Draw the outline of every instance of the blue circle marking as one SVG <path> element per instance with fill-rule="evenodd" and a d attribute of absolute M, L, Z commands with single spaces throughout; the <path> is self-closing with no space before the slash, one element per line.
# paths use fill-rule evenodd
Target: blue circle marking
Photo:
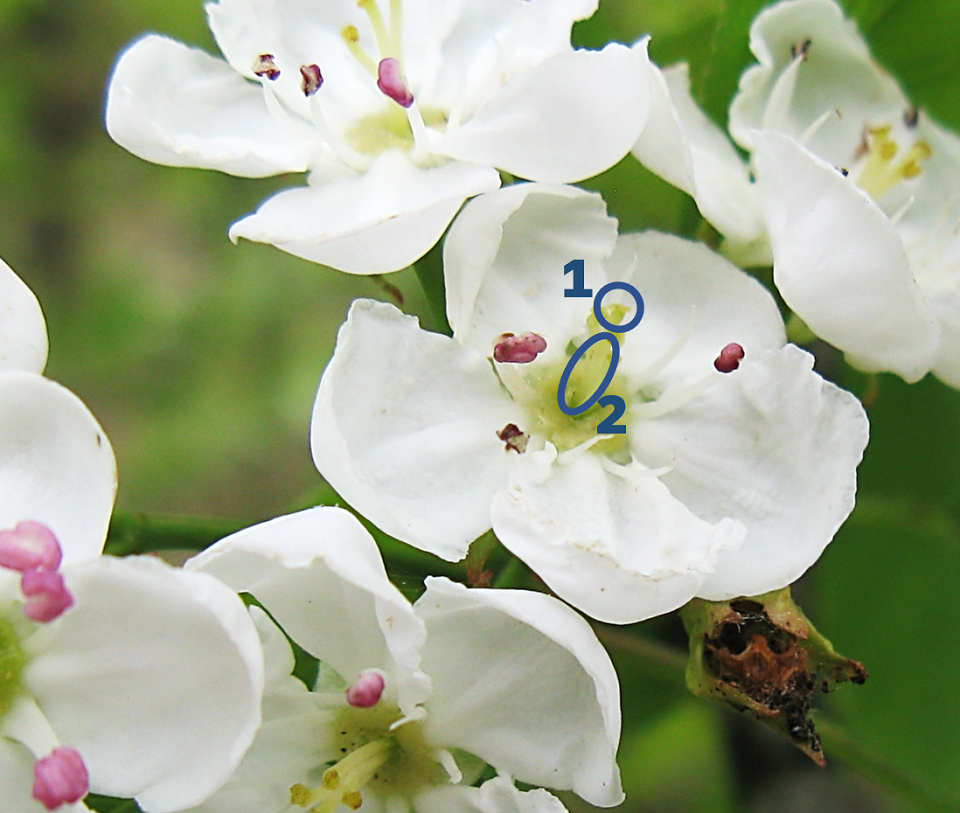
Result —
<path fill-rule="evenodd" d="M 593 335 L 581 344 L 568 361 L 559 382 L 557 394 L 558 406 L 564 414 L 571 416 L 582 414 L 598 401 L 612 381 L 617 368 L 620 356 L 620 346 L 617 337 L 610 333 L 606 332 Z M 589 399 L 579 406 L 571 407 L 566 404 L 565 392 L 569 378 L 578 361 L 588 349 L 601 340 L 606 340 L 610 342 L 612 349 L 612 357 L 605 377 Z"/>
<path fill-rule="evenodd" d="M 639 324 L 644 314 L 644 301 L 638 290 L 630 284 L 622 281 L 612 281 L 603 286 L 597 293 L 594 298 L 593 308 L 595 317 L 601 326 L 614 333 L 623 333 L 631 330 Z M 608 321 L 602 312 L 601 307 L 604 296 L 612 290 L 622 290 L 627 292 L 634 298 L 636 305 L 636 312 L 633 318 L 627 324 L 616 325 Z"/>

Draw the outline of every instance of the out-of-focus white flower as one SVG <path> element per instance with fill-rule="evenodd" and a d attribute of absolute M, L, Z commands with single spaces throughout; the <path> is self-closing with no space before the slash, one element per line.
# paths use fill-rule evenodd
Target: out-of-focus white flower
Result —
<path fill-rule="evenodd" d="M 0 797 L 4 813 L 41 813 L 45 810 L 81 811 L 87 790 L 137 799 L 147 813 L 164 813 L 198 802 L 224 782 L 245 752 L 258 725 L 264 666 L 258 636 L 237 596 L 210 576 L 179 571 L 151 558 L 116 559 L 100 556 L 116 491 L 115 460 L 105 434 L 79 398 L 41 375 L 47 341 L 37 301 L 5 265 L 0 271 L 0 525 L 0 653 Z"/>
<path fill-rule="evenodd" d="M 342 804 L 352 809 L 430 813 L 563 813 L 561 802 L 543 790 L 518 792 L 512 780 L 573 791 L 595 805 L 613 806 L 623 800 L 615 757 L 620 728 L 619 687 L 611 662 L 584 619 L 547 595 L 524 591 L 469 589 L 442 578 L 427 578 L 427 590 L 413 606 L 389 583 L 374 541 L 353 516 L 339 508 L 320 507 L 268 521 L 228 537 L 188 562 L 186 568 L 211 573 L 238 591 L 251 593 L 270 614 L 251 608 L 262 634 L 267 665 L 264 723 L 248 755 L 224 788 L 196 809 L 196 813 L 277 813 L 303 807 L 319 813 L 331 813 Z M 270 618 L 321 664 L 313 691 L 291 675 L 293 660 L 289 644 Z M 473 788 L 486 764 L 496 769 L 499 776 Z"/>
<path fill-rule="evenodd" d="M 319 470 L 349 503 L 394 537 L 453 561 L 464 556 L 470 542 L 491 526 L 501 541 L 536 571 L 557 594 L 594 617 L 623 624 L 669 611 L 696 596 L 715 599 L 762 593 L 793 582 L 815 561 L 854 505 L 855 470 L 867 440 L 867 419 L 857 399 L 812 372 L 812 356 L 784 342 L 783 324 L 773 299 L 758 283 L 703 246 L 658 233 L 620 236 L 600 197 L 568 187 L 518 185 L 471 201 L 453 225 L 445 246 L 447 313 L 455 338 L 428 333 L 393 307 L 361 299 L 353 305 L 320 385 L 312 422 L 312 448 Z M 597 434 L 607 409 L 595 407 L 573 418 L 560 411 L 559 380 L 575 349 L 598 330 L 590 298 L 565 297 L 564 266 L 574 258 L 584 260 L 584 284 L 595 293 L 608 281 L 626 281 L 639 290 L 646 306 L 641 324 L 622 335 L 619 367 L 606 391 L 625 400 L 625 434 Z M 585 352 L 569 378 L 565 400 L 570 407 L 587 401 L 607 373 L 612 351 L 606 342 Z M 626 320 L 636 305 L 617 291 L 602 303 L 608 321 Z M 536 348 L 528 333 L 546 344 L 533 361 L 526 358 Z M 507 333 L 520 344 L 503 345 Z"/>
<path fill-rule="evenodd" d="M 137 41 L 120 57 L 109 87 L 105 122 L 113 139 L 146 160 L 168 165 L 213 168 L 249 178 L 309 170 L 308 186 L 279 193 L 230 229 L 231 237 L 271 243 L 295 255 L 355 274 L 397 271 L 419 258 L 437 241 L 466 198 L 499 187 L 499 169 L 530 180 L 574 182 L 605 171 L 627 153 L 645 123 L 649 103 L 645 41 L 631 48 L 612 43 L 599 52 L 571 49 L 570 25 L 593 14 L 598 0 L 391 0 L 386 10 L 378 0 L 221 0 L 206 5 L 209 23 L 226 62 L 154 34 Z"/>
<path fill-rule="evenodd" d="M 910 104 L 893 78 L 873 61 L 865 42 L 834 0 L 785 0 L 761 12 L 751 27 L 751 49 L 759 62 L 744 73 L 730 110 L 730 134 L 749 153 L 756 183 L 725 137 L 692 103 L 681 72 L 665 70 L 666 82 L 653 82 L 651 122 L 633 151 L 647 166 L 695 197 L 702 212 L 727 238 L 725 253 L 745 261 L 763 262 L 771 250 L 776 285 L 788 305 L 818 335 L 843 351 L 851 364 L 867 371 L 891 371 L 913 382 L 931 370 L 947 384 L 960 388 L 960 193 L 960 140 Z M 759 212 L 767 237 L 749 238 Z M 752 227 L 744 232 L 737 218 Z"/>

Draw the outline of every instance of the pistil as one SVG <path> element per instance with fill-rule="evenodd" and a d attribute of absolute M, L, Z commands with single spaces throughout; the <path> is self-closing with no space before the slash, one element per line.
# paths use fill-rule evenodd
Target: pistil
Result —
<path fill-rule="evenodd" d="M 381 738 L 368 743 L 355 750 L 323 773 L 320 787 L 310 789 L 299 783 L 290 788 L 290 804 L 310 809 L 310 813 L 331 813 L 342 804 L 353 810 L 359 809 L 362 803 L 361 789 L 365 787 L 395 752 L 396 744 L 392 738 Z"/>

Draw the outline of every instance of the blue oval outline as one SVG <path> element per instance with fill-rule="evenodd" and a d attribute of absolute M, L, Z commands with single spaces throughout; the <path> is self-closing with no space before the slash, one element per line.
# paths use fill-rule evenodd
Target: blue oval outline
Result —
<path fill-rule="evenodd" d="M 636 327 L 640 322 L 644 314 L 645 307 L 643 297 L 635 287 L 628 283 L 621 281 L 614 281 L 606 284 L 595 294 L 593 308 L 595 317 L 600 325 L 612 333 L 624 333 Z M 615 325 L 609 322 L 602 313 L 601 307 L 604 296 L 611 290 L 623 290 L 631 294 L 637 306 L 635 316 L 630 322 L 623 325 Z"/>
<path fill-rule="evenodd" d="M 618 338 L 609 332 L 594 334 L 580 345 L 568 361 L 561 376 L 558 386 L 557 395 L 558 406 L 565 415 L 574 416 L 581 414 L 594 405 L 603 395 L 610 384 L 618 366 L 620 355 L 620 348 Z M 578 407 L 569 407 L 565 400 L 565 390 L 570 376 L 580 358 L 588 349 L 602 339 L 610 342 L 612 347 L 612 355 L 608 370 L 603 380 L 590 398 Z"/>

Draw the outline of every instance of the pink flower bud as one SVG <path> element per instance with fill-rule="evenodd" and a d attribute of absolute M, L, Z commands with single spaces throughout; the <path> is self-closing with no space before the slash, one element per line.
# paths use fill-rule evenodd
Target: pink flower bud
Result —
<path fill-rule="evenodd" d="M 377 86 L 383 93 L 404 108 L 410 108 L 415 98 L 404 82 L 399 62 L 396 58 L 388 57 L 379 61 Z"/>
<path fill-rule="evenodd" d="M 510 333 L 503 334 L 494 349 L 494 360 L 501 363 L 528 363 L 532 361 L 547 348 L 547 342 L 540 336 L 531 332 L 526 332 L 518 336 Z"/>
<path fill-rule="evenodd" d="M 12 530 L 0 531 L 0 566 L 21 572 L 38 569 L 57 570 L 62 558 L 62 552 L 56 537 L 48 527 L 36 521 L 22 521 Z"/>
<path fill-rule="evenodd" d="M 357 708 L 370 708 L 379 702 L 385 686 L 384 679 L 378 672 L 371 671 L 361 675 L 354 685 L 347 690 L 346 695 L 348 704 Z"/>
<path fill-rule="evenodd" d="M 715 368 L 722 373 L 728 373 L 737 369 L 740 361 L 744 356 L 744 350 L 741 345 L 734 343 L 730 343 L 721 350 L 720 354 L 714 362 Z"/>
<path fill-rule="evenodd" d="M 88 793 L 89 787 L 88 772 L 78 751 L 68 747 L 61 747 L 53 750 L 50 755 L 36 762 L 34 766 L 34 782 L 32 796 L 49 810 L 54 810 L 64 803 L 76 803 Z"/>
<path fill-rule="evenodd" d="M 73 605 L 73 599 L 66 587 L 62 577 L 57 571 L 41 570 L 32 570 L 24 573 L 21 578 L 21 590 L 27 598 L 23 611 L 27 618 L 39 623 L 47 623 L 53 621 Z"/>

